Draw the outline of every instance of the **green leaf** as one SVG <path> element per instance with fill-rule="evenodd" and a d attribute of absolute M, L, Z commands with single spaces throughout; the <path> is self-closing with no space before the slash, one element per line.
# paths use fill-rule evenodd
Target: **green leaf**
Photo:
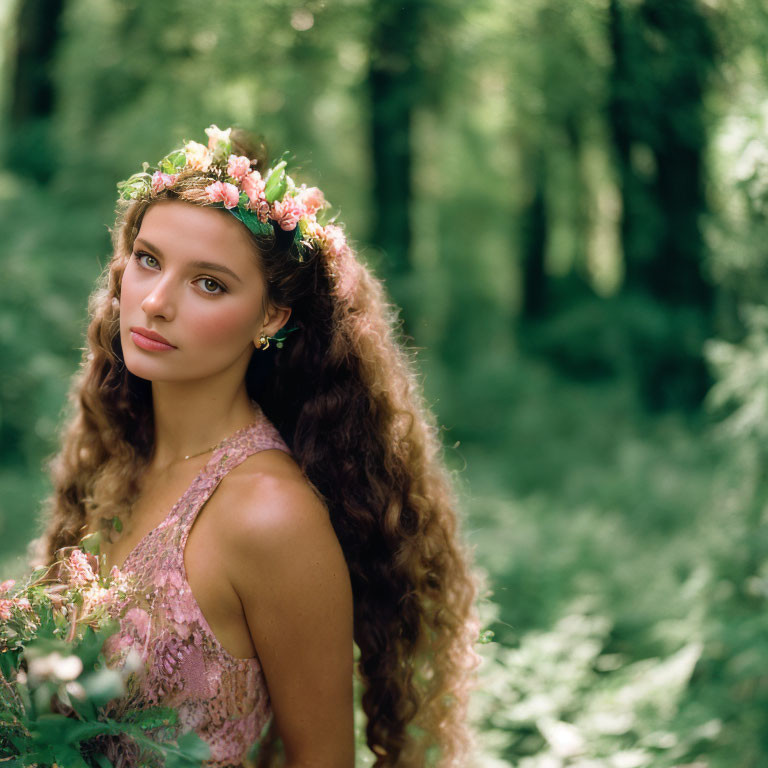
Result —
<path fill-rule="evenodd" d="M 243 223 L 250 231 L 257 235 L 271 235 L 274 231 L 271 224 L 261 222 L 257 215 L 251 211 L 244 209 L 239 206 L 235 208 L 228 209 L 230 213 Z"/>
<path fill-rule="evenodd" d="M 265 197 L 268 203 L 272 203 L 276 200 L 281 200 L 287 188 L 287 182 L 285 168 L 287 164 L 286 161 L 282 161 L 273 168 L 271 173 L 265 184 Z"/>
<path fill-rule="evenodd" d="M 93 758 L 98 765 L 102 768 L 114 768 L 112 763 L 103 753 L 100 753 L 93 755 Z"/>
<path fill-rule="evenodd" d="M 151 176 L 145 172 L 142 172 L 131 175 L 128 179 L 118 182 L 116 186 L 119 192 L 119 196 L 124 199 L 135 199 L 149 194 L 151 190 Z"/>
<path fill-rule="evenodd" d="M 55 693 L 55 688 L 54 684 L 48 681 L 44 681 L 37 687 L 31 689 L 31 697 L 37 713 L 51 713 L 51 701 Z"/>
<path fill-rule="evenodd" d="M 52 764 L 55 760 L 55 756 L 52 749 L 48 748 L 24 754 L 21 759 L 24 766 L 28 766 L 31 768 L 36 765 L 39 768 L 40 764 Z"/>
<path fill-rule="evenodd" d="M 0 672 L 5 679 L 9 681 L 15 677 L 15 674 L 18 669 L 21 650 L 16 650 L 12 651 L 6 651 L 0 654 Z"/>
<path fill-rule="evenodd" d="M 476 643 L 481 644 L 488 644 L 494 642 L 493 638 L 496 634 L 491 630 L 485 630 L 480 633 Z"/>
<path fill-rule="evenodd" d="M 183 149 L 177 149 L 165 156 L 158 164 L 160 170 L 164 173 L 173 174 L 183 169 L 186 164 L 186 155 Z"/>
<path fill-rule="evenodd" d="M 125 724 L 110 720 L 104 721 L 78 722 L 67 716 L 55 714 L 49 714 L 39 717 L 30 728 L 34 744 L 41 748 L 51 746 L 57 749 L 63 746 L 74 746 L 85 740 L 104 734 L 111 734 L 122 733 L 126 731 Z"/>
<path fill-rule="evenodd" d="M 20 755 L 26 754 L 31 749 L 31 743 L 29 739 L 25 737 L 12 734 L 4 734 L 4 738 L 11 742 L 14 748 L 18 751 Z"/>
<path fill-rule="evenodd" d="M 119 533 L 121 533 L 123 529 L 123 525 L 121 520 L 118 516 L 114 516 L 112 520 L 113 528 Z"/>
<path fill-rule="evenodd" d="M 288 334 L 299 329 L 299 326 L 295 325 L 291 327 L 286 327 L 284 326 L 277 331 L 271 338 L 276 341 L 281 342 L 285 340 Z"/>
<path fill-rule="evenodd" d="M 188 731 L 180 736 L 177 741 L 179 748 L 184 751 L 187 755 L 193 759 L 204 760 L 210 758 L 210 749 L 208 744 L 194 731 Z"/>
<path fill-rule="evenodd" d="M 101 539 L 101 535 L 99 531 L 88 535 L 82 538 L 79 545 L 82 550 L 89 554 L 98 555 L 100 551 Z"/>
<path fill-rule="evenodd" d="M 63 745 L 55 748 L 55 755 L 56 763 L 63 768 L 90 768 L 78 750 L 68 746 Z"/>
<path fill-rule="evenodd" d="M 68 695 L 68 703 L 77 714 L 82 718 L 86 720 L 95 720 L 97 716 L 97 710 L 94 704 L 86 698 L 84 699 L 78 699 L 76 696 Z M 61 698 L 61 693 L 58 697 Z"/>
<path fill-rule="evenodd" d="M 92 626 L 87 626 L 84 631 L 82 638 L 75 648 L 76 653 L 82 660 L 84 670 L 93 670 L 98 662 L 99 656 L 107 639 L 119 629 L 120 625 L 118 621 L 114 619 L 108 619 L 98 630 L 94 630 Z"/>
<path fill-rule="evenodd" d="M 176 725 L 178 721 L 178 711 L 171 707 L 153 707 L 141 710 L 136 709 L 130 710 L 124 714 L 123 720 L 133 723 L 143 729 L 150 729 L 162 727 L 167 727 Z"/>
<path fill-rule="evenodd" d="M 30 730 L 34 743 L 41 747 L 48 746 L 71 743 L 68 732 L 72 729 L 73 723 L 72 719 L 64 715 L 49 713 L 40 716 L 31 724 Z"/>
<path fill-rule="evenodd" d="M 196 732 L 190 731 L 181 735 L 176 742 L 176 747 L 171 745 L 163 746 L 163 750 L 166 754 L 165 763 L 165 768 L 196 768 L 204 761 L 210 759 L 210 749 L 207 743 L 198 736 Z"/>

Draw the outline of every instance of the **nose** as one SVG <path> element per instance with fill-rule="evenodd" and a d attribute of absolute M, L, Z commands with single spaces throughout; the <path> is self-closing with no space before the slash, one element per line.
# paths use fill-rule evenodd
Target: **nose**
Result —
<path fill-rule="evenodd" d="M 172 319 L 175 314 L 175 302 L 171 285 L 167 280 L 160 278 L 154 284 L 152 288 L 146 295 L 141 303 L 141 307 L 148 317 L 161 317 L 167 320 Z"/>

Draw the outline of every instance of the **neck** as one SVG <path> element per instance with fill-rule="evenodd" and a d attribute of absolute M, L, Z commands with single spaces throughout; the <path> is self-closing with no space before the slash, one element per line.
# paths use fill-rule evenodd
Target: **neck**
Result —
<path fill-rule="evenodd" d="M 152 468 L 162 470 L 186 461 L 183 457 L 205 451 L 240 429 L 252 423 L 257 415 L 243 385 L 240 389 L 225 396 L 221 393 L 190 386 L 188 382 L 179 383 L 153 382 L 152 391 L 155 432 L 154 450 L 151 461 Z M 199 459 L 210 458 L 210 452 L 201 455 Z"/>

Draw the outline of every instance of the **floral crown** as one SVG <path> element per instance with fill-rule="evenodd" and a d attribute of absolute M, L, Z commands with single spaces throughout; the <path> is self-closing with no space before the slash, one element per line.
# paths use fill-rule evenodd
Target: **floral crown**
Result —
<path fill-rule="evenodd" d="M 188 171 L 203 172 L 211 177 L 211 183 L 205 189 L 210 205 L 226 209 L 256 235 L 273 235 L 276 225 L 285 231 L 293 231 L 299 261 L 304 262 L 305 248 L 311 248 L 325 255 L 337 295 L 341 298 L 349 296 L 357 283 L 359 268 L 342 228 L 322 215 L 329 206 L 320 188 L 303 185 L 298 186 L 286 172 L 287 161 L 282 160 L 262 175 L 251 166 L 257 164 L 246 156 L 232 153 L 231 127 L 224 130 L 212 125 L 205 130 L 208 137 L 207 146 L 194 141 L 186 141 L 183 147 L 174 150 L 161 159 L 152 173 L 147 162 L 142 163 L 143 170 L 116 184 L 121 198 L 127 200 L 150 199 L 164 189 L 172 189 L 181 173 Z"/>

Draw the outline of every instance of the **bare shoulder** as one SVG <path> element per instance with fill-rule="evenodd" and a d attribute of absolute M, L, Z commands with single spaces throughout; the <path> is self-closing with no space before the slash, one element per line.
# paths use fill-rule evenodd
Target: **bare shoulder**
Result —
<path fill-rule="evenodd" d="M 305 547 L 335 559 L 339 545 L 329 519 L 327 507 L 314 487 L 291 456 L 280 450 L 265 450 L 251 456 L 239 467 L 231 473 L 229 486 L 222 499 L 223 507 L 217 515 L 220 525 L 217 530 L 235 581 L 243 566 L 252 574 L 256 563 L 271 565 L 289 551 L 297 556 Z"/>
<path fill-rule="evenodd" d="M 257 454 L 232 482 L 221 517 L 221 530 L 214 534 L 223 542 L 227 576 L 239 599 L 252 641 L 266 678 L 277 727 L 292 765 L 353 766 L 354 760 L 353 703 L 353 594 L 349 571 L 325 505 L 291 457 L 273 450 Z"/>
<path fill-rule="evenodd" d="M 266 535 L 271 531 L 276 534 L 296 524 L 308 522 L 307 518 L 328 518 L 327 508 L 318 493 L 291 455 L 276 449 L 262 451 L 249 457 L 228 476 L 229 484 L 226 495 L 227 507 L 225 514 L 227 522 L 241 533 L 254 529 Z"/>

